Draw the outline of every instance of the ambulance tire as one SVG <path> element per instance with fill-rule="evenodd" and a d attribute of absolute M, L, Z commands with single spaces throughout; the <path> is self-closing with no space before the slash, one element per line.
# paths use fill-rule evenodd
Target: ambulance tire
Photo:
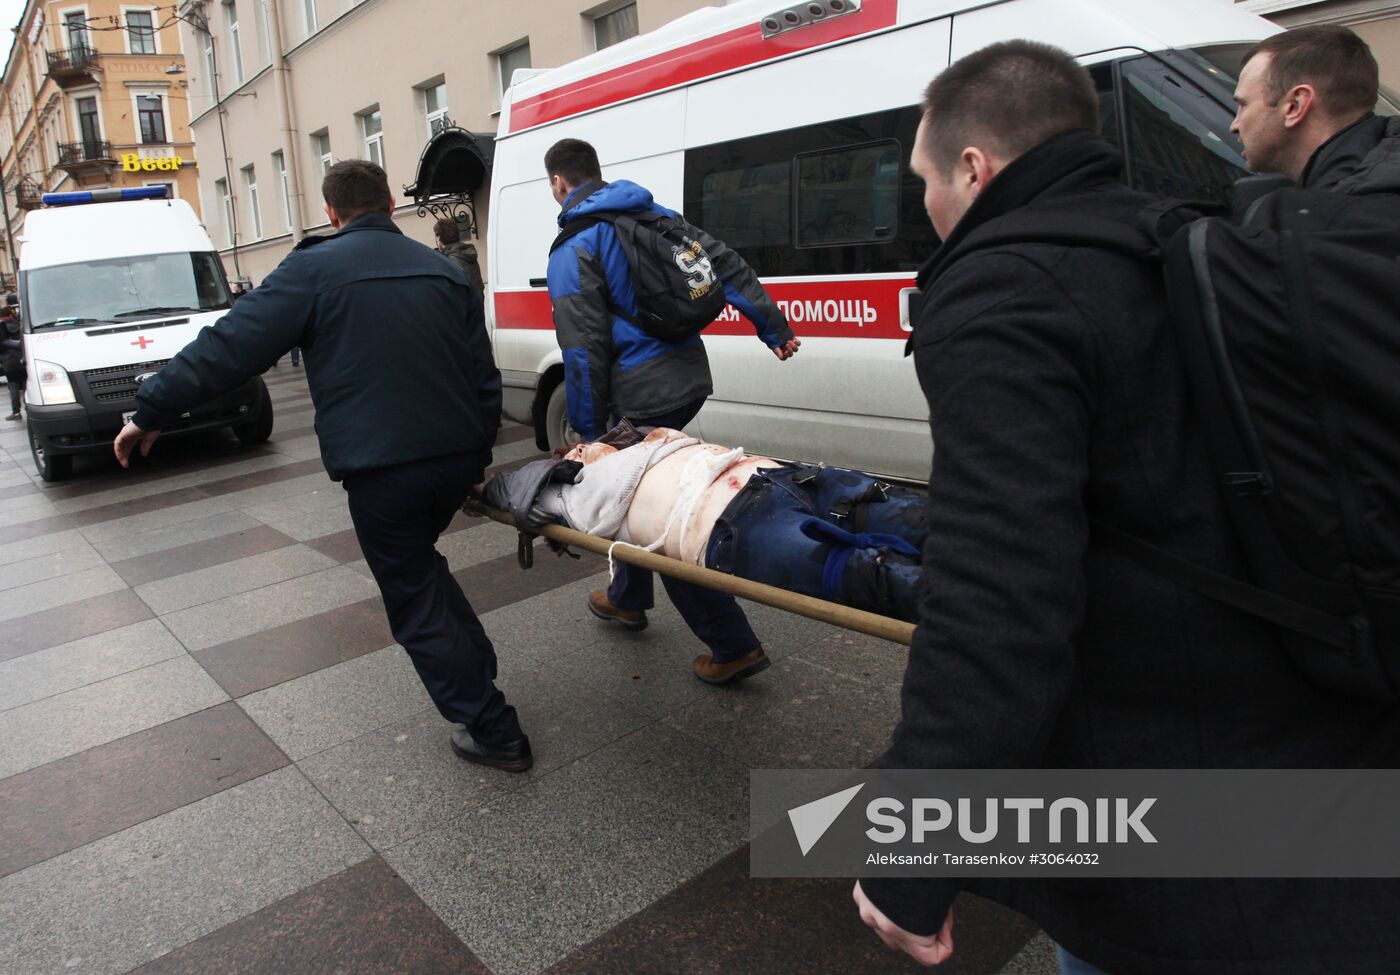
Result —
<path fill-rule="evenodd" d="M 260 382 L 260 410 L 256 419 L 234 426 L 233 431 L 243 445 L 255 445 L 264 443 L 270 438 L 274 423 L 273 406 L 269 391 L 264 383 Z"/>
<path fill-rule="evenodd" d="M 69 455 L 53 455 L 44 450 L 31 430 L 29 436 L 31 451 L 37 471 L 42 480 L 50 483 L 65 480 L 71 475 L 73 458 Z"/>
<path fill-rule="evenodd" d="M 550 451 L 562 446 L 571 446 L 579 442 L 580 438 L 568 423 L 566 404 L 566 393 L 564 385 L 561 381 L 551 392 L 545 411 L 545 431 Z"/>

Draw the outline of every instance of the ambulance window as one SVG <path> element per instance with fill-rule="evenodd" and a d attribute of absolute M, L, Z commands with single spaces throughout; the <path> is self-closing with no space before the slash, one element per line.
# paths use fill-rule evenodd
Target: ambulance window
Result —
<path fill-rule="evenodd" d="M 687 218 L 739 252 L 762 275 L 823 276 L 916 271 L 937 243 L 922 206 L 923 184 L 908 168 L 908 154 L 920 116 L 918 107 L 909 107 L 843 119 L 686 150 L 684 208 Z"/>
<path fill-rule="evenodd" d="M 1229 130 L 1233 114 L 1229 109 L 1156 58 L 1137 58 L 1121 64 L 1121 87 L 1125 119 L 1125 137 L 1130 183 L 1139 190 L 1186 199 L 1229 204 L 1235 182 L 1248 174 L 1238 140 Z"/>
<path fill-rule="evenodd" d="M 818 247 L 883 241 L 894 237 L 897 226 L 901 149 L 898 141 L 887 141 L 812 153 L 797 157 L 797 247 Z"/>

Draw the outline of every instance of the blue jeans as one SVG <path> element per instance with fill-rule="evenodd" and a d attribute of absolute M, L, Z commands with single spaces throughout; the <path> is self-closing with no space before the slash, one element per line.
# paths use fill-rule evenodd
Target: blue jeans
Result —
<path fill-rule="evenodd" d="M 1057 944 L 1056 951 L 1062 975 L 1108 975 L 1102 970 L 1079 959 Z"/>
<path fill-rule="evenodd" d="M 716 661 L 721 663 L 742 657 L 760 645 L 742 610 L 733 596 L 700 586 L 685 583 L 668 576 L 662 576 L 662 582 L 667 594 L 690 629 L 708 648 Z M 654 587 L 653 572 L 619 562 L 607 593 L 609 602 L 617 608 L 628 611 L 644 611 L 654 606 Z M 703 404 L 703 399 L 673 411 L 648 418 L 626 418 L 635 426 L 667 427 L 679 429 L 694 418 Z"/>

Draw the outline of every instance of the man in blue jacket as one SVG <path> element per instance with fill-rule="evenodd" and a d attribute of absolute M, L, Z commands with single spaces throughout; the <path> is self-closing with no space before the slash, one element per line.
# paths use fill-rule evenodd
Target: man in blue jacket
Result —
<path fill-rule="evenodd" d="M 289 348 L 302 347 L 323 461 L 331 479 L 343 482 L 358 541 L 382 594 L 394 637 L 407 651 L 442 716 L 466 726 L 452 735 L 452 747 L 465 760 L 519 773 L 532 765 L 531 751 L 516 714 L 493 683 L 497 670 L 493 646 L 434 543 L 473 486 L 482 481 L 500 421 L 501 385 L 485 330 L 480 300 L 455 263 L 403 235 L 391 220 L 392 198 L 384 170 L 368 161 L 349 160 L 330 167 L 321 186 L 334 236 L 304 238 L 276 270 L 139 388 L 137 413 L 113 443 L 118 459 L 125 467 L 135 446 L 147 455 L 161 428 L 188 409 L 233 389 L 272 366 Z"/>
<path fill-rule="evenodd" d="M 681 342 L 667 342 L 650 335 L 628 319 L 636 317 L 637 303 L 630 269 L 612 222 L 600 221 L 572 236 L 549 255 L 548 279 L 557 336 L 564 357 L 567 412 L 570 425 L 584 441 L 594 440 L 613 425 L 612 420 L 626 418 L 635 425 L 681 428 L 695 417 L 713 388 L 707 356 L 699 334 Z M 685 622 L 711 651 L 694 659 L 693 671 L 701 681 L 722 686 L 754 675 L 770 664 L 734 597 L 665 577 L 662 582 Z M 631 181 L 603 182 L 596 150 L 583 140 L 565 139 L 550 147 L 544 158 L 552 193 L 563 209 L 557 219 L 562 230 L 574 221 L 612 212 L 678 214 L 656 205 L 650 192 Z M 701 231 L 697 235 L 730 304 L 751 321 L 761 341 L 783 362 L 801 347 L 784 317 L 747 262 L 723 244 Z M 653 573 L 619 564 L 608 591 L 591 593 L 588 608 L 598 618 L 636 631 L 647 626 L 645 611 L 653 605 Z"/>

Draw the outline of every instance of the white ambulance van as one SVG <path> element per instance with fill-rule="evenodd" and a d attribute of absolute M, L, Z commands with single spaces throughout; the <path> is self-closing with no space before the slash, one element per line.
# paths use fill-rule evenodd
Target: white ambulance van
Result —
<path fill-rule="evenodd" d="M 44 207 L 28 213 L 20 243 L 19 287 L 28 380 L 26 403 L 28 436 L 38 473 L 46 481 L 62 480 L 71 473 L 73 455 L 86 451 L 109 450 L 118 431 L 136 409 L 134 397 L 140 384 L 155 374 L 205 327 L 220 319 L 231 307 L 231 294 L 215 247 L 187 202 L 165 199 L 165 187 L 45 194 Z M 274 420 L 270 396 L 260 377 L 237 390 L 195 409 L 163 432 L 168 435 L 230 426 L 243 443 L 261 443 L 269 438 Z"/>
<path fill-rule="evenodd" d="M 1278 28 L 1221 0 L 819 0 L 783 6 L 770 0 L 742 0 L 700 11 L 565 66 L 517 78 L 502 100 L 490 201 L 488 310 L 510 418 L 535 425 L 540 444 L 556 445 L 567 436 L 561 358 L 552 328 L 545 274 L 557 213 L 541 163 L 546 148 L 562 137 L 582 138 L 597 146 L 606 179 L 629 178 L 735 249 L 753 265 L 804 343 L 799 356 L 783 364 L 767 353 L 732 308 L 704 333 L 716 390 L 691 428 L 707 439 L 782 458 L 824 461 L 906 479 L 926 479 L 931 455 L 925 403 L 904 354 L 914 273 L 937 244 L 922 206 L 922 186 L 908 167 L 923 86 L 952 61 L 997 40 L 1027 38 L 1062 46 L 1088 66 L 1101 94 L 1103 135 L 1125 151 L 1127 181 L 1142 189 L 1195 199 L 1223 200 L 1246 170 L 1231 128 L 1233 81 L 1244 49 Z"/>

